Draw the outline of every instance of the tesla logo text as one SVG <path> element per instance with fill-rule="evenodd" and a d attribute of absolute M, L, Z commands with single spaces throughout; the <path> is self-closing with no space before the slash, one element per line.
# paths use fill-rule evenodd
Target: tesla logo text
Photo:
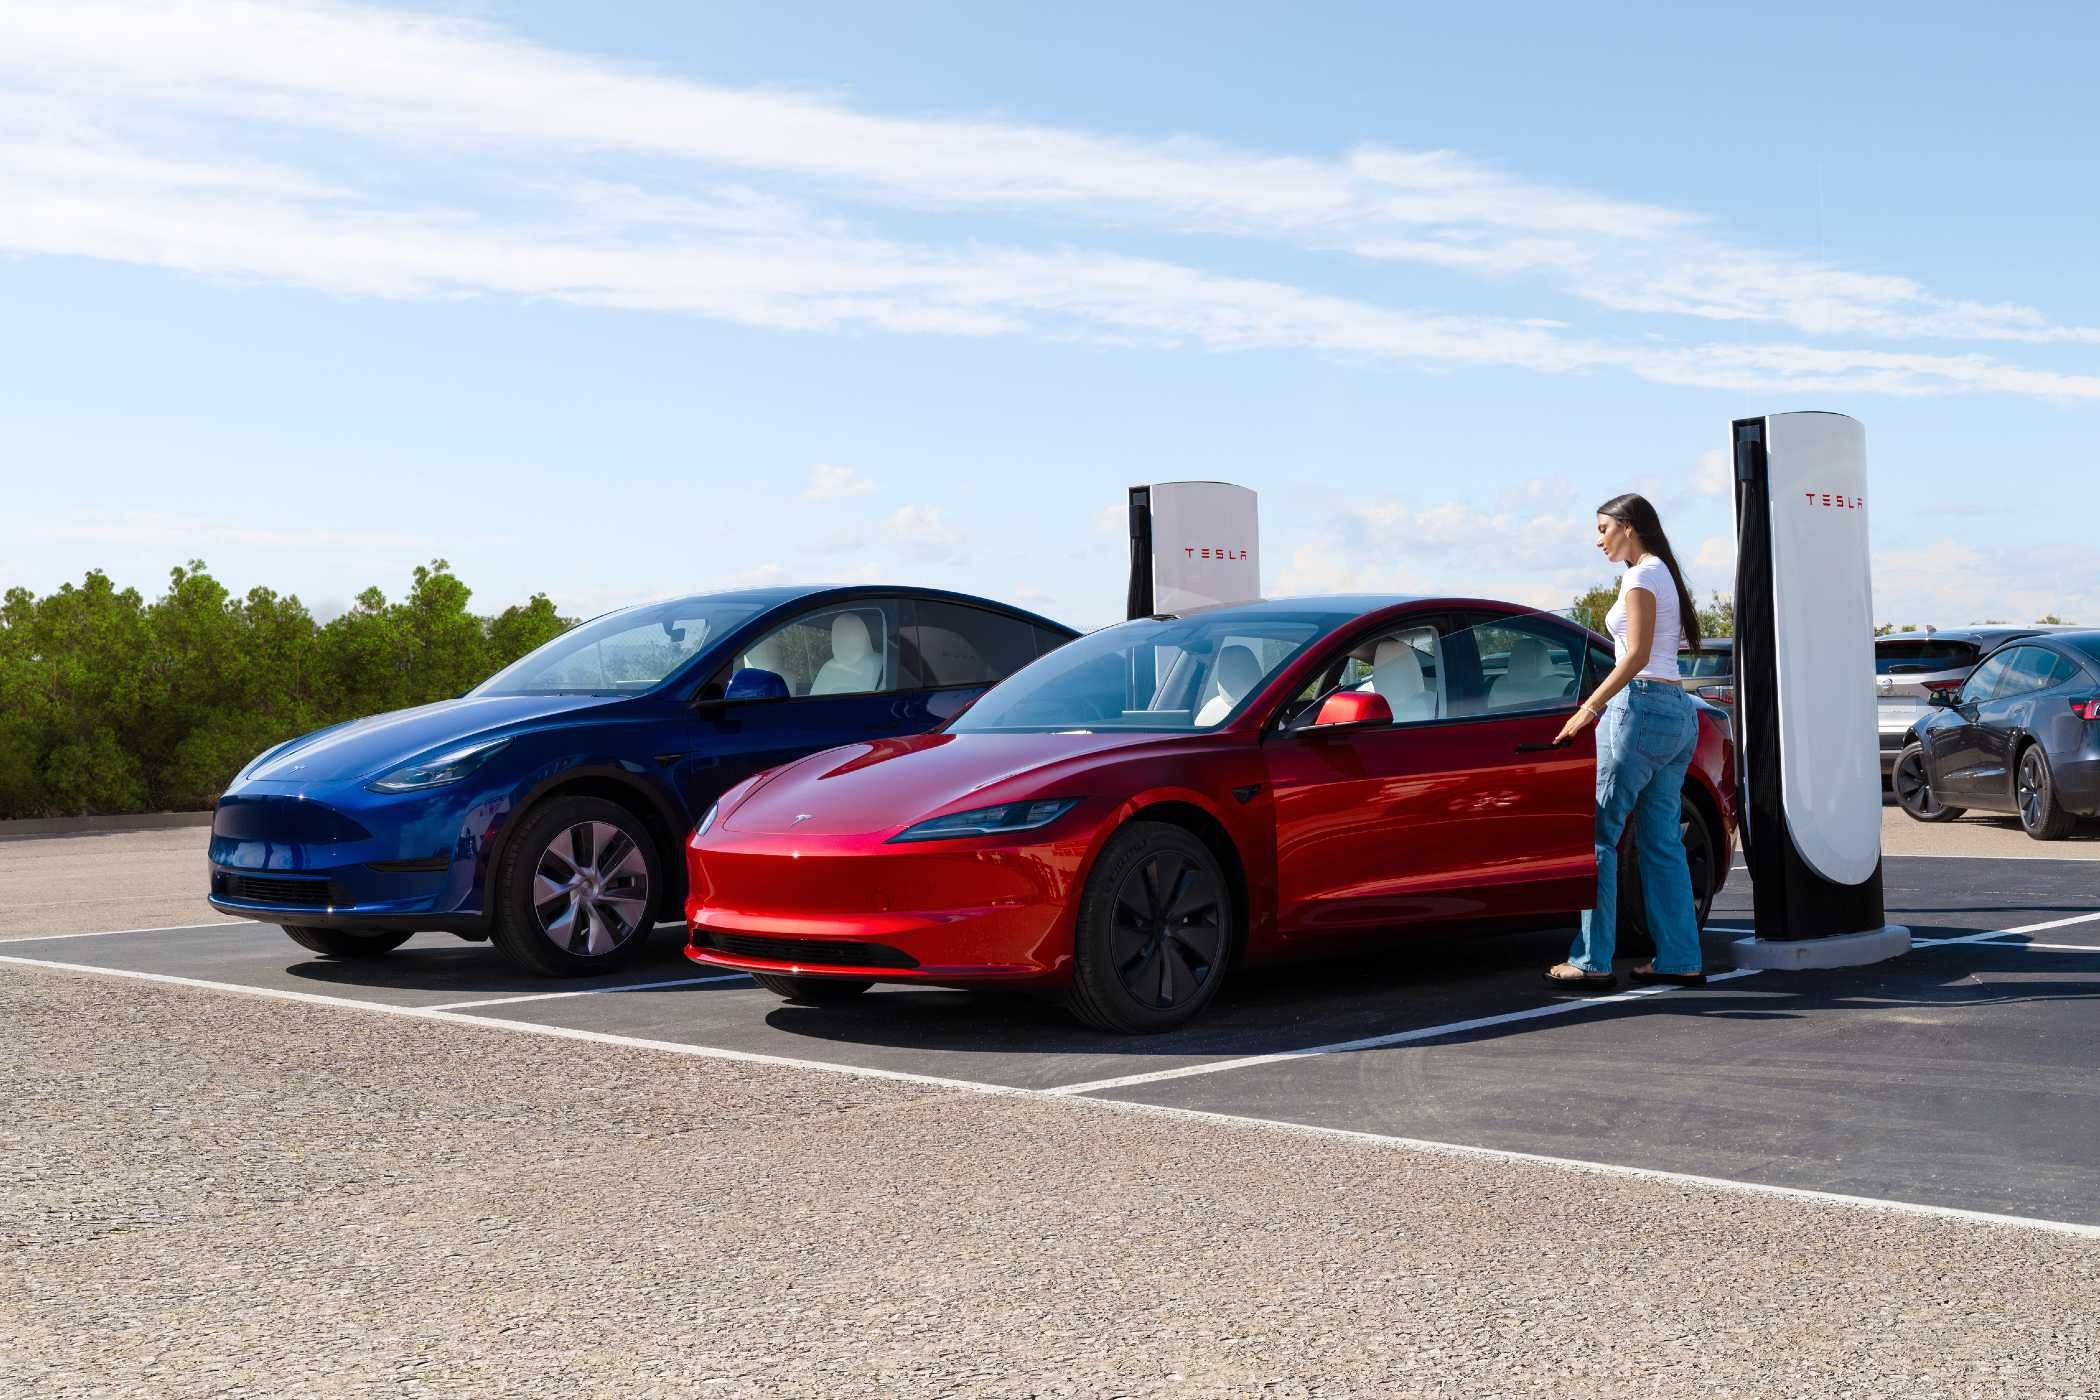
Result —
<path fill-rule="evenodd" d="M 1185 553 L 1189 559 L 1218 560 L 1243 560 L 1249 558 L 1249 550 L 1245 548 L 1234 549 L 1220 546 L 1185 546 Z"/>
<path fill-rule="evenodd" d="M 1847 496 L 1842 494 L 1805 491 L 1803 494 L 1810 504 L 1822 507 L 1845 509 L 1864 509 L 1864 496 Z"/>

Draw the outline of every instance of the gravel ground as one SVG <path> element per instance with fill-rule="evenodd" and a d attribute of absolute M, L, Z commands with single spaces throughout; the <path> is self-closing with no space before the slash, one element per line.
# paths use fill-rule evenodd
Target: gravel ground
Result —
<path fill-rule="evenodd" d="M 1042 1098 L 956 1094 L 808 1071 L 689 1058 L 34 970 L 0 967 L 6 1192 L 0 1195 L 0 1395 L 801 1396 L 2100 1396 L 2100 1245 L 2089 1240 L 1468 1158 Z"/>
<path fill-rule="evenodd" d="M 227 918 L 206 902 L 208 827 L 0 840 L 0 939 L 123 928 L 150 928 L 224 922 Z"/>

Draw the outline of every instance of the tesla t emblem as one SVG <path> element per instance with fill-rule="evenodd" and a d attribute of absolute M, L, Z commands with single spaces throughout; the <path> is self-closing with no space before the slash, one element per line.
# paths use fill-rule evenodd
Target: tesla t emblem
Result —
<path fill-rule="evenodd" d="M 1882 690 L 1892 690 L 1895 682 L 1892 678 L 1884 677 L 1879 680 L 1879 685 Z"/>
<path fill-rule="evenodd" d="M 811 820 L 814 814 L 808 813 L 798 813 L 792 819 L 790 825 L 795 825 L 807 820 Z"/>

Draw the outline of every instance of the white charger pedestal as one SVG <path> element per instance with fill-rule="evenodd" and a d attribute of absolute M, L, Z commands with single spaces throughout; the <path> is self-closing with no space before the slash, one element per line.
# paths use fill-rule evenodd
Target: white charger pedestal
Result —
<path fill-rule="evenodd" d="M 1257 493 L 1248 488 L 1221 482 L 1167 482 L 1129 488 L 1130 575 L 1127 614 L 1131 619 L 1217 604 L 1251 601 L 1260 597 Z"/>
<path fill-rule="evenodd" d="M 1905 926 L 1886 925 L 1871 931 L 1807 939 L 1768 941 L 1754 936 L 1733 941 L 1730 945 L 1731 958 L 1737 968 L 1767 970 L 1810 970 L 1871 964 L 1900 956 L 1912 949 L 1911 931 Z"/>
<path fill-rule="evenodd" d="M 1737 739 L 1740 831 L 1754 892 L 1756 936 L 1732 945 L 1739 968 L 1805 969 L 1860 965 L 1898 956 L 1910 949 L 1909 929 L 1885 922 L 1880 845 L 1882 806 L 1876 702 L 1872 689 L 1873 637 L 1864 429 L 1851 417 L 1827 413 L 1786 413 L 1733 423 L 1738 551 L 1736 587 Z"/>

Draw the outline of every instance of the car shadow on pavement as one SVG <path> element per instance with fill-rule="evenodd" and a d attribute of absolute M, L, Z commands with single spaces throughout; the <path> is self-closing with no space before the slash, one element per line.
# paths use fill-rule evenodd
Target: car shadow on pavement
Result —
<path fill-rule="evenodd" d="M 697 968 L 682 956 L 683 937 L 673 928 L 657 930 L 649 946 L 633 962 L 594 977 L 550 978 L 519 969 L 486 942 L 471 942 L 438 935 L 424 935 L 384 956 L 365 959 L 328 959 L 308 957 L 294 950 L 285 975 L 337 988 L 427 992 L 442 991 L 466 996 L 521 996 L 557 992 L 583 992 L 608 986 L 685 979 L 721 970 Z"/>
<path fill-rule="evenodd" d="M 1538 971 L 1565 949 L 1565 932 L 1474 939 L 1465 944 L 1266 969 L 1238 980 L 1189 1029 L 1152 1036 L 1116 1036 L 1080 1026 L 1050 998 L 1014 993 L 895 989 L 837 1007 L 777 1006 L 765 1018 L 771 1027 L 802 1039 L 913 1050 L 1177 1057 L 1236 1056 L 1285 1052 L 1582 1002 L 1537 984 Z M 1822 1012 L 1970 1007 L 2100 999 L 2100 946 L 2090 955 L 1968 944 L 1919 949 L 1894 963 L 1822 972 L 1766 972 L 1755 982 L 1731 982 L 1601 1003 L 1566 1014 L 1592 1023 L 1658 1016 L 1790 1021 Z M 1452 1045 L 1536 1034 L 1568 1021 L 1549 1016 L 1453 1031 L 1416 1044 Z M 1918 938 L 1953 937 L 1969 930 L 1920 927 Z M 2014 981 L 1977 981 L 1998 973 L 2016 976 Z"/>

